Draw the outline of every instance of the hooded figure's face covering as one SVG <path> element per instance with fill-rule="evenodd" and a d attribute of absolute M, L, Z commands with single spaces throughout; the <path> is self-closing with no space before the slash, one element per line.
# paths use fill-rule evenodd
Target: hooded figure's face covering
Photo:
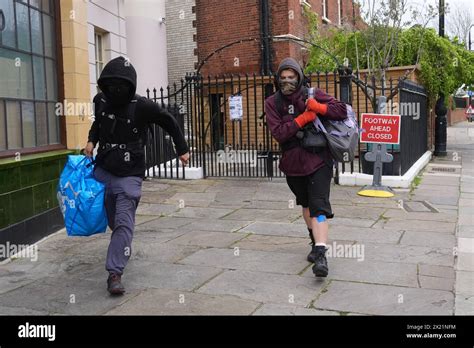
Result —
<path fill-rule="evenodd" d="M 137 82 L 137 76 L 136 71 L 131 63 L 124 56 L 120 56 L 113 59 L 105 65 L 97 82 L 100 89 L 104 95 L 108 104 L 121 108 L 129 103 L 135 95 Z"/>
<path fill-rule="evenodd" d="M 120 105 L 129 102 L 128 98 L 131 92 L 131 85 L 126 81 L 122 79 L 118 78 L 108 78 L 104 83 L 104 88 L 103 92 L 108 100 L 114 105 Z"/>
<path fill-rule="evenodd" d="M 278 81 L 281 92 L 285 95 L 290 95 L 295 92 L 298 87 L 299 81 L 297 76 L 296 73 L 294 74 L 286 75 L 285 73 L 285 76 L 280 76 Z"/>
<path fill-rule="evenodd" d="M 281 92 L 285 95 L 290 95 L 295 92 L 298 84 L 298 79 L 281 79 L 279 83 Z"/>

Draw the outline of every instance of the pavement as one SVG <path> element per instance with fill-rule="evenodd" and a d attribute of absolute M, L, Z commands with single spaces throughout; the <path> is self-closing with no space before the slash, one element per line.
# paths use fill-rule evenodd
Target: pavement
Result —
<path fill-rule="evenodd" d="M 139 206 L 131 259 L 122 279 L 127 291 L 123 297 L 110 297 L 106 290 L 106 272 L 104 266 L 110 232 L 85 238 L 70 238 L 63 230 L 38 243 L 37 261 L 20 257 L 0 266 L 0 315 L 59 315 L 63 314 L 96 315 L 459 315 L 474 314 L 474 218 L 471 212 L 474 207 L 474 126 L 465 122 L 448 129 L 448 157 L 434 158 L 421 174 L 412 189 L 398 189 L 394 198 L 370 198 L 357 195 L 358 187 L 331 186 L 331 201 L 336 218 L 330 220 L 329 263 L 330 272 L 327 278 L 315 278 L 306 259 L 309 249 L 307 231 L 298 206 L 283 179 L 208 179 L 192 181 L 154 179 L 144 182 L 142 199 Z"/>

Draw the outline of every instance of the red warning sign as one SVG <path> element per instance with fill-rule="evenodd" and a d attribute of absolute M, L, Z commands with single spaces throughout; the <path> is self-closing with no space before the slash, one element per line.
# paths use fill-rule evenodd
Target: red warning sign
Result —
<path fill-rule="evenodd" d="M 361 127 L 360 142 L 369 143 L 399 144 L 400 140 L 400 135 L 401 115 L 370 114 L 361 114 Z"/>

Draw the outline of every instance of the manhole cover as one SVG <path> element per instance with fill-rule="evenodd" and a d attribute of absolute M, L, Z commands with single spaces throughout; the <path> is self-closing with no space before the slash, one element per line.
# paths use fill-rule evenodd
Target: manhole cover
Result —
<path fill-rule="evenodd" d="M 460 175 L 461 167 L 460 165 L 453 165 L 451 164 L 441 165 L 432 164 L 427 167 L 427 171 L 426 172 L 427 174 L 445 176 L 458 176 Z"/>
<path fill-rule="evenodd" d="M 452 172 L 452 173 L 456 172 L 456 168 L 444 167 L 431 167 L 430 170 L 436 172 Z"/>
<path fill-rule="evenodd" d="M 438 213 L 439 211 L 427 201 L 404 201 L 403 204 L 403 208 L 408 212 L 427 212 Z"/>

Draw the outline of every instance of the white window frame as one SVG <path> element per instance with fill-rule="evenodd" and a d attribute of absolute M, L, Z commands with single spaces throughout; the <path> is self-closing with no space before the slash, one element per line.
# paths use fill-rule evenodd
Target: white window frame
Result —
<path fill-rule="evenodd" d="M 95 59 L 96 77 L 98 79 L 102 70 L 104 66 L 104 33 L 95 30 L 94 35 L 94 42 L 95 50 L 94 57 Z"/>
<path fill-rule="evenodd" d="M 338 25 L 341 26 L 342 26 L 342 15 L 341 11 L 342 7 L 341 8 L 342 3 L 340 2 L 343 0 L 338 0 Z"/>
<path fill-rule="evenodd" d="M 322 21 L 326 23 L 331 23 L 330 19 L 328 17 L 328 9 L 329 1 L 327 0 L 322 0 Z"/>
<path fill-rule="evenodd" d="M 310 8 L 312 7 L 310 3 L 306 0 L 300 0 L 300 5 L 305 6 L 309 8 Z"/>

